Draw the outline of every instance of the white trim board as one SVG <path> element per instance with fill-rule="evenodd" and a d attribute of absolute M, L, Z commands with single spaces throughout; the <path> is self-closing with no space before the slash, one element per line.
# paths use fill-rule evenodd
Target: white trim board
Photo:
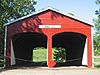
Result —
<path fill-rule="evenodd" d="M 4 63 L 6 63 L 6 46 L 7 34 L 7 25 L 5 28 L 5 33 L 4 44 Z M 4 64 L 4 67 L 6 67 L 6 64 Z"/>
<path fill-rule="evenodd" d="M 87 65 L 87 39 L 86 37 L 86 41 L 84 49 L 82 61 L 82 65 Z"/>
<path fill-rule="evenodd" d="M 12 39 L 11 41 L 11 65 L 15 65 L 16 62 L 15 61 L 14 49 L 13 48 Z"/>
<path fill-rule="evenodd" d="M 91 27 L 91 35 L 92 47 L 92 67 L 94 67 L 94 49 L 93 46 L 94 48 L 93 43 L 93 27 Z"/>

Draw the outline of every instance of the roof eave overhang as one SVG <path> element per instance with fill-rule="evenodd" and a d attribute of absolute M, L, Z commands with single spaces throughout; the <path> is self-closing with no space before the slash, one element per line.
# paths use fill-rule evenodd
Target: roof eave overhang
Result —
<path fill-rule="evenodd" d="M 67 14 L 57 9 L 56 9 L 49 7 L 35 12 L 33 12 L 33 13 L 23 17 L 17 19 L 11 22 L 4 24 L 4 26 L 6 26 L 11 25 L 11 24 L 24 19 L 32 16 L 43 12 L 49 10 L 54 11 L 66 16 L 76 20 L 84 23 L 90 26 L 94 27 L 94 24 L 86 21 L 82 19 L 75 16 L 73 16 L 69 14 Z"/>

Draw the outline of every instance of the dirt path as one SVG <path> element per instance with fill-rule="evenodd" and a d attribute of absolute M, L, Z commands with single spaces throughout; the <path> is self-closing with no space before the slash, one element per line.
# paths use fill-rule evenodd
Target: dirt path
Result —
<path fill-rule="evenodd" d="M 1 72 L 0 75 L 100 75 L 100 70 L 96 69 L 82 68 L 84 67 L 81 68 L 80 66 L 79 68 L 75 67 L 69 67 L 71 68 L 67 67 L 54 68 L 50 68 L 50 69 L 46 67 L 38 67 L 34 68 L 22 68 L 14 69 L 6 70 Z"/>

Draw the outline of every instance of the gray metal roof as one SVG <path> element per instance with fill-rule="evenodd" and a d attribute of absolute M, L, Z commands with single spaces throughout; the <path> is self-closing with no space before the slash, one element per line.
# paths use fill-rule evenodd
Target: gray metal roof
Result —
<path fill-rule="evenodd" d="M 50 10 L 57 12 L 66 16 L 79 21 L 87 24 L 91 26 L 94 26 L 94 24 L 84 20 L 75 16 L 73 16 L 69 14 L 67 14 L 57 9 L 56 9 L 49 7 L 35 12 L 33 12 L 33 13 L 23 17 L 17 19 L 8 23 L 4 24 L 4 26 L 6 26 L 18 21 L 22 20 L 29 17 L 40 13 L 45 11 Z"/>

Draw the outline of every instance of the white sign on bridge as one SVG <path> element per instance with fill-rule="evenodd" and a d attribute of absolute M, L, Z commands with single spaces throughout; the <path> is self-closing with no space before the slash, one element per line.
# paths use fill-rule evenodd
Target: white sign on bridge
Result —
<path fill-rule="evenodd" d="M 61 25 L 39 25 L 39 28 L 61 28 Z"/>

